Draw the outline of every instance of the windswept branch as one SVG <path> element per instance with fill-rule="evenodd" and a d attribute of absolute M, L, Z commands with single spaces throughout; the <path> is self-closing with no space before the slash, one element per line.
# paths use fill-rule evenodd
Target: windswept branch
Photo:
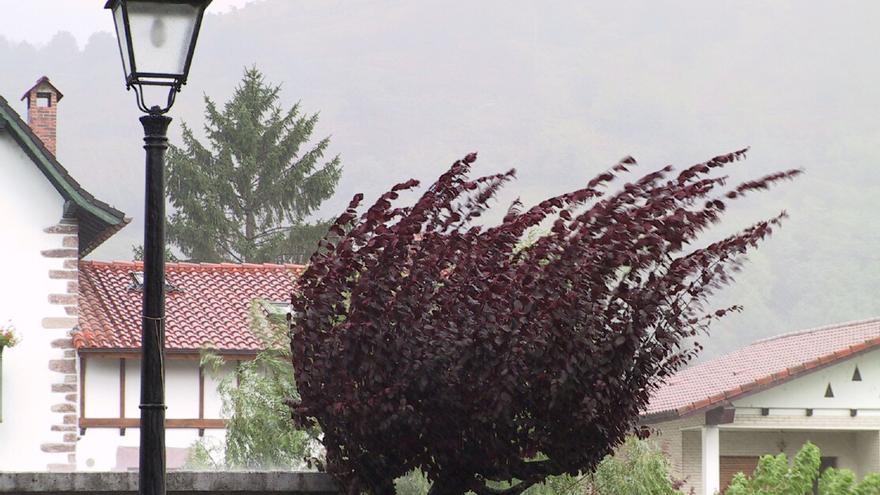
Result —
<path fill-rule="evenodd" d="M 669 165 L 614 187 L 637 163 L 629 156 L 574 191 L 547 199 L 526 210 L 514 202 L 500 224 L 488 228 L 475 224 L 501 186 L 513 178 L 513 171 L 471 178 L 477 155 L 471 154 L 453 164 L 411 205 L 398 205 L 400 192 L 418 187 L 416 180 L 398 184 L 364 209 L 358 194 L 333 224 L 299 281 L 291 302 L 298 318 L 291 320 L 291 353 L 302 402 L 290 405 L 297 423 L 318 422 L 325 435 L 328 467 L 350 491 L 384 492 L 395 477 L 419 467 L 433 481 L 432 495 L 473 491 L 479 495 L 518 494 L 551 476 L 590 471 L 633 430 L 656 385 L 691 360 L 701 348 L 690 339 L 736 307 L 704 314 L 700 309 L 712 293 L 730 282 L 741 257 L 765 239 L 783 218 L 772 218 L 705 247 L 693 247 L 701 234 L 722 218 L 732 200 L 799 175 L 799 171 L 778 172 L 727 190 L 723 169 L 745 158 L 745 149 L 685 168 L 676 175 Z M 544 221 L 552 222 L 551 229 L 523 248 L 523 239 Z M 499 489 L 494 483 L 513 479 L 515 485 Z"/>

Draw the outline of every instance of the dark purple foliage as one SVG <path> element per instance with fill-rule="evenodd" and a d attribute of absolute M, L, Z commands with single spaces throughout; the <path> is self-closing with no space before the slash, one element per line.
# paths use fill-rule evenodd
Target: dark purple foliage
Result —
<path fill-rule="evenodd" d="M 398 192 L 418 187 L 416 180 L 397 185 L 363 213 L 356 212 L 363 195 L 356 195 L 309 263 L 291 303 L 298 317 L 291 321 L 293 360 L 301 402 L 292 404 L 294 419 L 301 424 L 319 424 L 325 435 L 328 468 L 351 492 L 393 493 L 392 479 L 418 466 L 434 481 L 432 493 L 495 493 L 486 481 L 521 480 L 506 491 L 515 494 L 550 475 L 590 470 L 632 431 L 652 391 L 700 350 L 690 339 L 733 308 L 704 312 L 704 298 L 729 280 L 743 254 L 769 234 L 784 214 L 701 249 L 688 247 L 698 234 L 717 221 L 730 200 L 799 174 L 795 169 L 725 189 L 725 179 L 711 174 L 744 158 L 745 149 L 692 166 L 676 175 L 669 166 L 605 193 L 608 184 L 637 164 L 629 157 L 575 191 L 546 200 L 524 212 L 516 202 L 498 227 L 472 226 L 499 188 L 514 176 L 513 171 L 469 180 L 475 153 L 452 165 L 412 206 L 394 207 Z M 523 249 L 520 244 L 529 229 L 550 222 L 550 231 Z"/>

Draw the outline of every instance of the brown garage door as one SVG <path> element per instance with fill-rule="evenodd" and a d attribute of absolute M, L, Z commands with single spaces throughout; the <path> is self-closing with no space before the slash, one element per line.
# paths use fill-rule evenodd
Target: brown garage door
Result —
<path fill-rule="evenodd" d="M 757 466 L 759 457 L 755 456 L 720 456 L 720 482 L 722 493 L 726 490 L 735 474 L 742 472 L 750 477 Z"/>

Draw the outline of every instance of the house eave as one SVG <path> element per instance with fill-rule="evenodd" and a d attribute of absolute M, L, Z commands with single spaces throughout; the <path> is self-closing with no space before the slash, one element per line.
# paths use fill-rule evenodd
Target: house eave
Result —
<path fill-rule="evenodd" d="M 77 350 L 81 357 L 125 359 L 141 359 L 141 348 L 94 348 L 82 347 Z M 253 359 L 261 352 L 256 350 L 212 349 L 211 352 L 228 360 L 249 360 Z M 204 350 L 196 349 L 165 349 L 165 354 L 168 359 L 181 360 L 199 360 Z"/>

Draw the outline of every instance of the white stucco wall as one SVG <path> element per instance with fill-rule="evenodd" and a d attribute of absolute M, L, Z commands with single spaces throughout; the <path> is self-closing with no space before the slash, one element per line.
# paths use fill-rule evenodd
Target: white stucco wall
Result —
<path fill-rule="evenodd" d="M 856 433 L 856 455 L 860 463 L 860 468 L 856 473 L 859 477 L 863 477 L 871 473 L 880 472 L 880 431 L 860 431 Z"/>
<path fill-rule="evenodd" d="M 84 390 L 85 406 L 81 408 L 81 415 L 93 418 L 112 418 L 119 417 L 119 359 L 86 358 L 85 371 Z M 128 382 L 125 388 L 128 392 Z M 135 401 L 135 411 L 137 406 Z"/>
<path fill-rule="evenodd" d="M 85 380 L 85 414 L 87 418 L 119 418 L 119 359 L 87 357 Z M 119 447 L 138 447 L 140 434 L 138 428 L 127 428 L 123 435 L 117 428 L 88 428 L 79 438 L 77 445 L 77 470 L 103 471 L 116 469 L 117 463 L 116 455 Z M 198 381 L 198 360 L 166 360 L 166 419 L 198 419 L 199 388 Z M 140 391 L 140 359 L 126 359 L 125 416 L 129 418 L 138 418 L 140 414 L 138 407 Z M 205 385 L 204 418 L 209 419 L 221 419 L 221 401 L 216 391 L 217 381 L 206 373 Z M 170 448 L 188 448 L 200 439 L 197 429 L 170 429 L 166 429 L 166 446 Z M 203 436 L 221 445 L 226 431 L 221 429 L 206 429 Z M 222 372 L 227 373 L 233 368 L 227 364 Z"/>
<path fill-rule="evenodd" d="M 220 417 L 222 412 L 222 399 L 218 391 L 218 387 L 220 380 L 232 373 L 236 365 L 234 362 L 225 362 L 216 375 L 212 373 L 205 372 L 205 413 L 206 417 Z"/>
<path fill-rule="evenodd" d="M 193 360 L 166 360 L 165 364 L 166 388 L 166 403 L 168 408 L 166 414 L 166 418 L 197 418 L 199 409 L 199 381 L 198 362 Z M 215 414 L 214 418 L 220 417 Z M 208 412 L 206 409 L 206 418 Z"/>
<path fill-rule="evenodd" d="M 860 355 L 837 364 L 808 374 L 772 388 L 734 401 L 735 408 L 816 408 L 815 414 L 825 414 L 822 409 L 838 409 L 847 414 L 849 409 L 861 409 L 860 414 L 871 415 L 880 413 L 880 348 Z M 862 381 L 852 381 L 853 372 L 858 365 Z M 824 396 L 829 382 L 835 395 L 832 399 Z M 830 410 L 828 414 L 835 414 Z"/>
<path fill-rule="evenodd" d="M 44 233 L 43 229 L 57 224 L 62 216 L 63 199 L 8 134 L 0 130 L 0 230 L 5 238 L 0 243 L 0 321 L 11 320 L 23 340 L 19 346 L 5 350 L 3 356 L 3 421 L 0 425 L 0 470 L 45 470 L 48 463 L 67 463 L 67 454 L 42 452 L 41 444 L 50 440 L 50 425 L 61 424 L 63 413 L 49 412 L 56 400 L 49 391 L 59 375 L 48 368 L 48 360 L 63 358 L 64 350 L 51 347 L 51 341 L 67 337 L 67 329 L 42 329 L 41 319 L 52 316 L 65 317 L 64 307 L 48 303 L 48 294 L 67 292 L 67 280 L 49 279 L 48 272 L 53 269 L 61 269 L 61 260 L 42 257 L 41 250 L 60 248 L 60 236 Z"/>

